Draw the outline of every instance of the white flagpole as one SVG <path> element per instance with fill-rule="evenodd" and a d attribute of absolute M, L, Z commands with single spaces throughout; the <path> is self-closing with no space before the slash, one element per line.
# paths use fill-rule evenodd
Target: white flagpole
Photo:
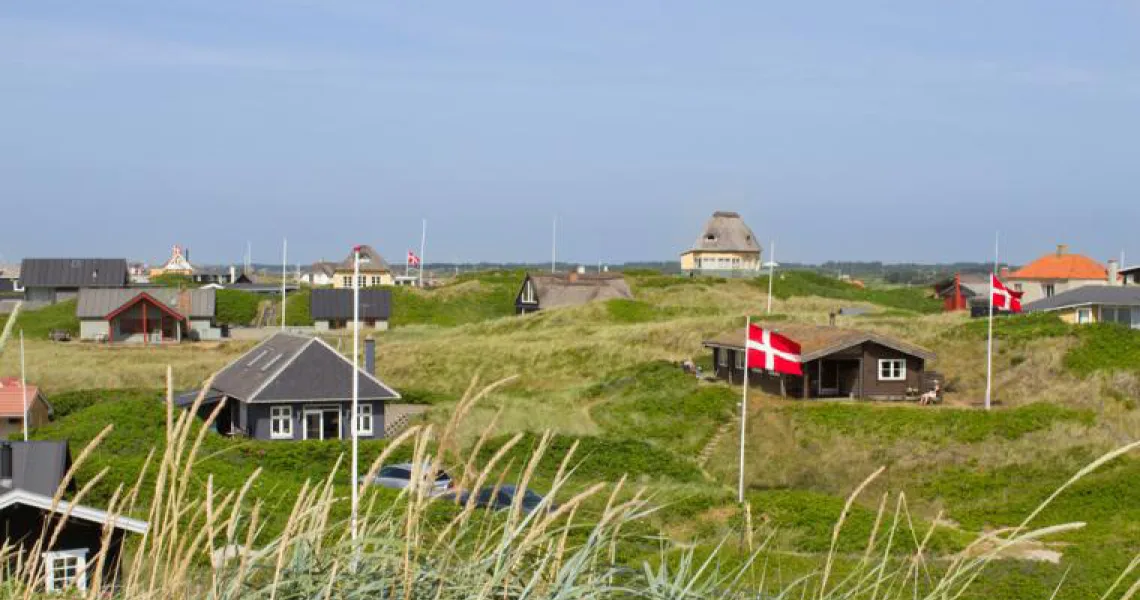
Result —
<path fill-rule="evenodd" d="M 419 258 L 419 277 L 418 284 L 420 288 L 423 288 L 423 271 L 425 264 L 426 236 L 426 219 L 422 220 L 421 250 Z"/>
<path fill-rule="evenodd" d="M 775 241 L 772 239 L 771 246 L 771 250 L 769 260 L 769 282 L 767 300 L 767 314 L 771 314 L 772 306 L 772 298 L 774 274 L 774 269 L 776 265 L 774 258 L 775 256 Z"/>
<path fill-rule="evenodd" d="M 287 239 L 283 238 L 282 276 L 281 289 L 281 329 L 284 330 L 286 325 L 286 317 L 285 313 L 286 303 L 287 260 Z"/>
<path fill-rule="evenodd" d="M 994 294 L 995 290 L 993 283 L 994 277 L 997 276 L 999 256 L 999 252 L 1000 232 L 995 235 L 995 257 L 993 273 L 991 274 L 989 294 L 990 295 L 989 302 L 987 354 L 987 375 L 985 396 L 984 403 L 985 410 L 990 410 L 992 393 L 993 349 Z"/>
<path fill-rule="evenodd" d="M 750 316 L 747 315 L 744 342 L 744 367 L 743 384 L 741 408 L 741 416 L 739 450 L 738 498 L 738 503 L 744 503 L 744 479 L 745 457 L 746 424 L 748 405 L 749 365 L 748 355 L 749 357 L 748 344 L 750 329 Z"/>
<path fill-rule="evenodd" d="M 28 442 L 28 426 L 29 408 L 27 394 L 27 388 L 25 364 L 24 341 L 23 332 L 21 328 L 20 333 L 20 356 L 21 378 L 21 383 L 23 402 L 23 440 Z"/>
<path fill-rule="evenodd" d="M 352 395 L 350 424 L 351 438 L 351 462 L 352 478 L 350 483 L 351 493 L 351 539 L 355 542 L 358 536 L 358 507 L 359 503 L 358 458 L 358 426 L 359 376 L 359 293 L 360 289 L 359 283 L 360 250 L 358 246 L 354 250 L 353 303 L 353 358 Z"/>

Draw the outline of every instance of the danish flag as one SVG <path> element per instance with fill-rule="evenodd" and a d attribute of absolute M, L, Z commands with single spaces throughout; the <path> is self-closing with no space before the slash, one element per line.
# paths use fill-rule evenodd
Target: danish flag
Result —
<path fill-rule="evenodd" d="M 407 256 L 407 262 L 410 266 L 417 267 L 420 265 L 421 260 L 413 251 L 409 250 Z"/>
<path fill-rule="evenodd" d="M 1018 313 L 1022 312 L 1022 307 L 1021 300 L 1023 292 L 1011 290 L 995 275 L 991 274 L 991 300 L 992 304 L 995 309 L 1003 309 L 1013 313 Z"/>
<path fill-rule="evenodd" d="M 768 371 L 792 375 L 803 375 L 801 360 L 801 346 L 787 337 L 750 324 L 747 336 L 746 368 L 755 367 L 761 367 Z"/>

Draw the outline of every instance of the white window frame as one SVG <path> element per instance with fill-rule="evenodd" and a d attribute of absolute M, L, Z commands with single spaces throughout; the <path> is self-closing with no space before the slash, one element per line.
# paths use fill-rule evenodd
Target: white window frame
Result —
<path fill-rule="evenodd" d="M 358 435 L 365 435 L 372 436 L 374 429 L 373 409 L 372 404 L 362 403 L 357 405 L 358 411 L 356 423 Z M 363 426 L 366 422 L 367 427 Z"/>
<path fill-rule="evenodd" d="M 56 580 L 55 573 L 58 562 L 74 560 L 76 570 L 73 588 L 84 592 L 87 588 L 87 562 L 88 548 L 43 552 L 45 572 L 45 585 L 48 592 L 60 592 L 70 589 L 65 581 Z"/>
<path fill-rule="evenodd" d="M 724 348 L 719 348 L 717 351 L 717 357 L 718 366 L 723 367 L 728 367 L 728 357 L 727 359 L 728 350 Z"/>
<path fill-rule="evenodd" d="M 288 405 L 276 405 L 270 407 L 270 435 L 271 439 L 294 439 L 293 424 L 293 407 Z M 283 420 L 285 425 L 279 433 L 277 430 L 276 423 Z"/>
<path fill-rule="evenodd" d="M 1081 324 L 1081 325 L 1093 323 L 1093 314 L 1091 306 L 1086 308 L 1078 308 L 1076 311 L 1076 318 L 1077 324 Z"/>
<path fill-rule="evenodd" d="M 1047 283 L 1042 285 L 1042 293 L 1045 298 L 1050 298 L 1054 296 L 1056 292 L 1055 283 Z"/>
<path fill-rule="evenodd" d="M 906 359 L 898 358 L 894 359 L 878 359 L 878 381 L 905 381 L 907 377 L 907 370 Z M 887 375 L 884 374 L 884 367 L 888 368 Z"/>
<path fill-rule="evenodd" d="M 372 286 L 380 286 L 382 282 L 382 277 L 377 275 L 378 276 L 372 276 L 371 283 Z"/>
<path fill-rule="evenodd" d="M 735 365 L 736 369 L 743 371 L 745 367 L 745 361 L 746 351 L 737 351 L 734 353 Z"/>
<path fill-rule="evenodd" d="M 523 303 L 532 304 L 536 303 L 533 283 L 528 280 L 524 286 L 521 300 Z"/>
<path fill-rule="evenodd" d="M 342 275 L 342 283 L 343 287 L 352 287 L 352 275 Z"/>

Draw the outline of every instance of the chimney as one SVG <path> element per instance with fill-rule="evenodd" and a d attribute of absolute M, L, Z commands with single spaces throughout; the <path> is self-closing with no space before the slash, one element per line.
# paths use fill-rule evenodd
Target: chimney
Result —
<path fill-rule="evenodd" d="M 376 375 L 375 361 L 375 340 L 371 335 L 365 338 L 364 361 L 364 367 L 367 373 L 374 375 Z"/>
<path fill-rule="evenodd" d="M 1010 270 L 1008 266 L 1002 266 L 999 271 L 1000 278 L 1004 280 L 1008 278 L 1010 274 Z"/>
<path fill-rule="evenodd" d="M 578 281 L 579 275 L 577 271 L 572 271 L 567 274 L 567 282 L 573 283 Z"/>
<path fill-rule="evenodd" d="M 10 485 L 13 475 L 13 450 L 11 442 L 0 442 L 0 482 Z"/>
<path fill-rule="evenodd" d="M 1059 257 L 1063 256 L 1067 253 L 1068 249 L 1068 244 L 1058 244 L 1057 247 L 1056 255 Z"/>
<path fill-rule="evenodd" d="M 236 268 L 232 264 L 229 268 L 229 283 L 236 283 Z"/>
<path fill-rule="evenodd" d="M 1119 262 L 1115 259 L 1110 259 L 1107 264 L 1107 274 L 1108 284 L 1114 286 L 1119 284 Z"/>
<path fill-rule="evenodd" d="M 177 298 L 177 306 L 178 310 L 184 317 L 189 318 L 191 311 L 191 299 L 189 290 L 179 290 Z"/>

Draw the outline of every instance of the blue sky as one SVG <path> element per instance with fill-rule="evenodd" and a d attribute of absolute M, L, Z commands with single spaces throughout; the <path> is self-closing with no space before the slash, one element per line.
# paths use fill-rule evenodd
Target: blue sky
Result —
<path fill-rule="evenodd" d="M 739 210 L 762 239 L 777 238 L 779 260 L 987 261 L 998 229 L 1009 261 L 1026 261 L 1062 242 L 1102 260 L 1125 250 L 1139 262 L 1140 183 L 1135 162 L 1140 135 L 1140 3 L 1104 1 L 806 2 L 385 2 L 373 0 L 106 0 L 86 3 L 35 0 L 0 6 L 0 199 L 15 224 L 0 237 L 2 257 L 104 255 L 159 261 L 175 242 L 191 247 L 195 261 L 239 261 L 249 240 L 257 260 L 276 261 L 283 235 L 298 261 L 342 257 L 354 243 L 370 243 L 396 260 L 419 242 L 420 218 L 429 219 L 428 261 L 548 260 L 552 216 L 559 215 L 560 256 L 581 262 L 672 259 L 698 235 L 702 222 L 715 209 Z"/>

